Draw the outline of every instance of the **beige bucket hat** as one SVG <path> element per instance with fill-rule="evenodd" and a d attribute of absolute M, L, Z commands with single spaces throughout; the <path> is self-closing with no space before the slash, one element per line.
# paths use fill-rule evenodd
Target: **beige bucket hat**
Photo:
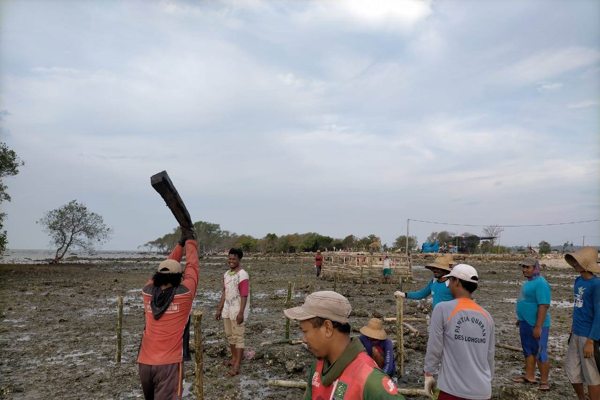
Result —
<path fill-rule="evenodd" d="M 598 258 L 598 249 L 594 247 L 589 246 L 583 247 L 576 251 L 572 253 L 567 253 L 564 257 L 566 262 L 573 267 L 577 265 L 581 266 L 585 270 L 592 273 L 600 273 L 600 267 L 597 262 Z"/>
<path fill-rule="evenodd" d="M 435 258 L 433 262 L 431 263 L 426 264 L 425 267 L 429 269 L 434 268 L 441 269 L 449 272 L 455 263 L 451 254 L 446 254 Z"/>
<path fill-rule="evenodd" d="M 388 337 L 383 327 L 383 321 L 378 318 L 371 318 L 366 326 L 359 329 L 360 333 L 370 338 L 381 340 L 384 340 Z"/>
<path fill-rule="evenodd" d="M 294 320 L 302 321 L 318 317 L 342 323 L 348 323 L 350 314 L 352 309 L 350 304 L 347 298 L 336 292 L 332 291 L 321 291 L 308 294 L 303 305 L 297 307 L 286 309 L 283 312 L 287 318 Z"/>

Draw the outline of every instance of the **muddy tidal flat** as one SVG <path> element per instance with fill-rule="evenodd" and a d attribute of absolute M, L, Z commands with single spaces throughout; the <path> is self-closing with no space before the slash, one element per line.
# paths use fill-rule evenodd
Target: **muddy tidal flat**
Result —
<path fill-rule="evenodd" d="M 31 260 L 27 263 L 6 262 L 0 265 L 0 399 L 143 399 L 138 377 L 136 357 L 144 322 L 140 290 L 161 258 L 157 256 L 110 258 L 97 258 L 92 262 L 75 257 L 56 267 Z M 283 344 L 260 345 L 264 342 L 282 339 L 285 333 L 285 319 L 282 312 L 286 300 L 288 281 L 295 285 L 291 305 L 299 305 L 310 291 L 331 289 L 337 284 L 337 291 L 348 297 L 353 307 L 351 322 L 355 335 L 375 312 L 389 318 L 395 316 L 395 300 L 393 295 L 398 283 L 386 284 L 373 280 L 362 285 L 342 279 L 337 282 L 315 279 L 310 261 L 249 258 L 242 262 L 251 275 L 252 308 L 246 331 L 246 356 L 239 377 L 226 377 L 226 367 L 221 364 L 228 354 L 221 323 L 213 318 L 219 297 L 222 275 L 226 268 L 225 257 L 201 258 L 199 287 L 193 309 L 203 311 L 202 327 L 204 348 L 204 399 L 301 399 L 302 389 L 270 387 L 265 384 L 269 379 L 304 380 L 312 356 L 303 346 Z M 540 393 L 535 385 L 520 385 L 511 382 L 511 376 L 521 373 L 523 358 L 520 352 L 496 347 L 496 373 L 493 384 L 493 399 L 571 399 L 575 397 L 562 368 L 571 321 L 572 287 L 576 275 L 570 267 L 556 263 L 542 272 L 552 286 L 551 325 L 549 345 L 551 364 L 551 392 Z M 472 261 L 480 274 L 481 284 L 474 297 L 495 319 L 497 342 L 520 347 L 514 307 L 523 279 L 516 261 Z M 427 337 L 426 322 L 410 322 L 421 333 L 416 336 L 405 330 L 405 376 L 398 377 L 399 387 L 422 388 L 422 369 Z M 121 364 L 115 363 L 117 306 L 117 296 L 124 297 L 123 352 Z M 406 301 L 405 316 L 422 318 L 431 310 L 428 301 Z M 414 290 L 424 286 L 432 275 L 424 268 L 414 267 L 414 282 L 404 284 L 404 290 Z M 185 364 L 185 399 L 195 399 L 191 389 L 195 374 L 193 361 Z M 395 323 L 386 323 L 387 334 L 395 337 Z M 300 336 L 297 324 L 292 322 L 292 339 Z"/>

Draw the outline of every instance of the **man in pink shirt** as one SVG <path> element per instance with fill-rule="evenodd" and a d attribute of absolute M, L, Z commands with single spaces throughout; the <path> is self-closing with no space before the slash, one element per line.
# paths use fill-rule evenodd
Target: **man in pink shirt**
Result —
<path fill-rule="evenodd" d="M 244 254 L 241 249 L 232 248 L 229 252 L 228 257 L 228 264 L 230 269 L 224 274 L 223 287 L 220 300 L 215 317 L 218 320 L 223 319 L 224 325 L 224 329 L 230 348 L 232 356 L 231 360 L 225 363 L 232 368 L 228 372 L 229 376 L 239 375 L 241 362 L 245 345 L 244 344 L 245 322 L 247 320 L 249 311 L 249 275 L 242 267 L 240 262 Z"/>

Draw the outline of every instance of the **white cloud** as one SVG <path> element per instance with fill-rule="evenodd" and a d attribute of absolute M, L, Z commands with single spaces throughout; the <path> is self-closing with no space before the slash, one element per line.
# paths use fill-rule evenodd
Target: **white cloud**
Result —
<path fill-rule="evenodd" d="M 586 100 L 580 102 L 568 104 L 567 107 L 569 109 L 582 109 L 594 107 L 598 107 L 600 103 L 596 100 Z"/>
<path fill-rule="evenodd" d="M 412 29 L 415 25 L 429 16 L 432 12 L 430 0 L 375 0 L 371 1 L 353 0 L 344 0 L 342 1 L 312 1 L 308 3 L 308 7 L 296 17 L 299 22 L 307 24 L 335 22 L 344 24 L 343 29 L 350 30 L 362 29 L 375 30 L 406 31 Z"/>
<path fill-rule="evenodd" d="M 538 86 L 538 91 L 542 93 L 544 92 L 548 92 L 560 90 L 563 86 L 563 84 L 559 82 L 547 82 L 545 83 L 540 83 Z"/>
<path fill-rule="evenodd" d="M 567 72 L 597 63 L 600 59 L 600 50 L 584 47 L 568 47 L 559 49 L 549 49 L 537 52 L 501 70 L 498 75 L 502 81 L 520 84 L 528 84 L 542 81 L 557 77 Z"/>

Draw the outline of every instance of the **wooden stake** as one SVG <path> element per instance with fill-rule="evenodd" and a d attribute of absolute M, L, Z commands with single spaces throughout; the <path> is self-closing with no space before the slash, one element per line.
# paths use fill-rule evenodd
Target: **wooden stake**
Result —
<path fill-rule="evenodd" d="M 336 292 L 337 292 L 337 287 L 338 275 L 337 270 L 334 275 L 334 286 L 333 291 Z"/>
<path fill-rule="evenodd" d="M 399 370 L 399 374 L 401 377 L 404 376 L 404 351 L 403 328 L 403 298 L 397 298 L 396 301 L 397 318 L 396 322 L 397 336 L 397 347 Z"/>
<path fill-rule="evenodd" d="M 122 331 L 123 309 L 123 297 L 118 295 L 117 302 L 117 319 L 116 334 L 117 338 L 116 361 L 117 363 L 121 363 L 122 349 Z"/>
<path fill-rule="evenodd" d="M 195 350 L 195 377 L 194 390 L 196 395 L 196 399 L 202 400 L 204 399 L 203 390 L 203 352 L 202 331 L 201 327 L 202 315 L 202 311 L 194 311 L 193 314 L 194 338 Z"/>
<path fill-rule="evenodd" d="M 281 344 L 298 345 L 303 343 L 304 342 L 300 339 L 279 339 L 277 340 L 267 341 L 260 343 L 260 346 L 264 346 L 276 344 Z"/>
<path fill-rule="evenodd" d="M 292 282 L 288 282 L 288 289 L 286 301 L 286 308 L 290 307 L 291 302 L 292 290 Z M 285 335 L 285 339 L 289 340 L 290 338 L 290 319 L 286 317 Z"/>

